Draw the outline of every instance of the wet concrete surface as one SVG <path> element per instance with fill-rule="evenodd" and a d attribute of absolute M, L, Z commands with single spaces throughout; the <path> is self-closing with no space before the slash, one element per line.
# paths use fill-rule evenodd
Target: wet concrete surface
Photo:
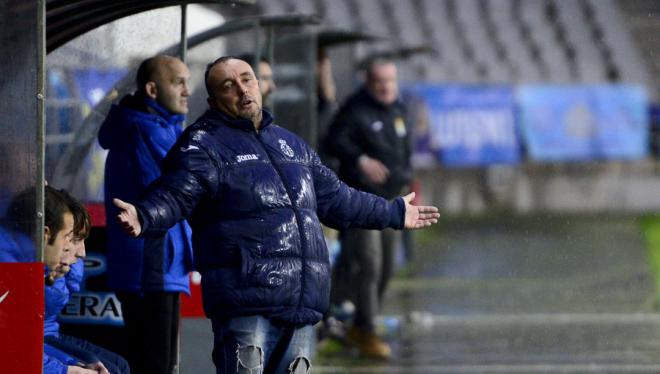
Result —
<path fill-rule="evenodd" d="M 315 359 L 314 372 L 327 373 L 660 373 L 660 315 L 653 310 L 654 282 L 650 273 L 641 230 L 633 217 L 579 217 L 545 216 L 541 217 L 494 217 L 478 219 L 447 220 L 433 230 L 416 235 L 414 257 L 402 270 L 402 275 L 393 281 L 380 318 L 379 331 L 393 347 L 393 358 L 386 363 L 360 359 L 354 349 L 346 348 L 324 353 Z M 182 357 L 181 373 L 214 373 L 210 353 L 212 338 L 208 322 L 204 320 L 185 320 L 183 324 Z"/>

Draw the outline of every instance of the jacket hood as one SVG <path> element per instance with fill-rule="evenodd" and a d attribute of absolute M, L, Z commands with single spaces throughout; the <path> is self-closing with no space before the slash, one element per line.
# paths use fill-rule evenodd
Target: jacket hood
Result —
<path fill-rule="evenodd" d="M 159 123 L 163 126 L 172 125 L 181 125 L 185 118 L 184 115 L 176 114 L 172 114 L 152 100 L 138 93 L 126 96 L 121 100 L 119 104 L 113 104 L 108 115 L 101 126 L 98 137 L 99 143 L 103 149 L 109 149 L 121 143 L 125 140 L 126 134 L 135 123 Z M 155 113 L 148 112 L 151 108 Z"/>

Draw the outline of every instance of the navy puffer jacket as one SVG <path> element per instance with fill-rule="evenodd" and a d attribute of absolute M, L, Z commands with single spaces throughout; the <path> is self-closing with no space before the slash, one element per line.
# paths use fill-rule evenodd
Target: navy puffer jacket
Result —
<path fill-rule="evenodd" d="M 321 164 L 316 153 L 298 136 L 272 123 L 272 116 L 264 110 L 262 125 L 257 132 L 250 121 L 233 119 L 216 110 L 209 110 L 184 132 L 165 158 L 162 176 L 149 187 L 148 194 L 136 204 L 143 226 L 143 236 L 162 232 L 183 217 L 187 217 L 193 231 L 193 244 L 196 269 L 201 272 L 204 309 L 209 318 L 226 318 L 251 315 L 262 315 L 273 320 L 297 326 L 318 322 L 329 304 L 330 272 L 328 254 L 320 223 L 339 229 L 358 227 L 377 229 L 403 227 L 405 208 L 401 197 L 392 201 L 352 189 L 340 181 L 334 173 Z"/>

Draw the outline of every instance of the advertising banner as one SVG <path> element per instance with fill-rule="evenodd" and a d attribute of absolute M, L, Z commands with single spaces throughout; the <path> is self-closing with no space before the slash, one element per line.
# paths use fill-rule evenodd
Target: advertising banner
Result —
<path fill-rule="evenodd" d="M 44 263 L 0 263 L 0 373 L 41 373 L 42 363 L 44 324 L 43 318 L 44 312 Z"/>
<path fill-rule="evenodd" d="M 515 124 L 513 90 L 507 86 L 418 85 L 405 90 L 412 95 L 416 104 L 411 106 L 414 111 L 427 111 L 428 124 L 420 123 L 420 116 L 414 113 L 416 131 L 416 147 L 430 148 L 435 152 L 439 163 L 449 167 L 483 166 L 494 164 L 514 164 L 520 161 L 520 149 Z M 424 153 L 426 149 L 418 149 Z M 424 106 L 419 105 L 420 99 Z"/>
<path fill-rule="evenodd" d="M 183 317 L 200 318 L 205 317 L 202 301 L 201 290 L 201 274 L 195 271 L 190 274 L 190 296 L 182 292 L 181 299 L 181 316 Z"/>
<path fill-rule="evenodd" d="M 640 87 L 619 85 L 621 86 L 529 86 L 520 88 L 517 93 L 517 102 L 519 106 L 519 121 L 522 135 L 530 158 L 539 161 L 574 161 L 604 159 L 639 159 L 647 156 L 649 140 L 649 126 L 648 103 L 644 90 Z"/>

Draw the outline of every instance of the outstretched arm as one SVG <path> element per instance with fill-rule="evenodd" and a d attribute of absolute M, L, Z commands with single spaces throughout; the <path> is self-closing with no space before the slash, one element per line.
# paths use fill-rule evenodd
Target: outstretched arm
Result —
<path fill-rule="evenodd" d="M 415 197 L 415 193 L 413 192 L 403 197 L 405 208 L 405 216 L 404 229 L 419 229 L 430 226 L 433 224 L 437 223 L 438 219 L 440 215 L 436 206 L 420 206 L 412 205 L 411 202 Z"/>
<path fill-rule="evenodd" d="M 136 237 L 141 233 L 142 229 L 139 219 L 137 211 L 134 205 L 128 203 L 114 197 L 113 203 L 120 211 L 117 218 L 121 226 L 129 236 Z"/>
<path fill-rule="evenodd" d="M 440 215 L 437 208 L 433 206 L 418 206 L 410 204 L 415 195 L 414 193 L 394 199 L 390 201 L 376 195 L 354 189 L 339 180 L 335 173 L 326 167 L 318 160 L 318 156 L 314 156 L 315 161 L 314 174 L 314 182 L 317 199 L 317 214 L 322 223 L 328 226 L 339 230 L 343 230 L 354 227 L 368 229 L 381 230 L 388 227 L 396 229 L 420 229 L 436 223 Z"/>

